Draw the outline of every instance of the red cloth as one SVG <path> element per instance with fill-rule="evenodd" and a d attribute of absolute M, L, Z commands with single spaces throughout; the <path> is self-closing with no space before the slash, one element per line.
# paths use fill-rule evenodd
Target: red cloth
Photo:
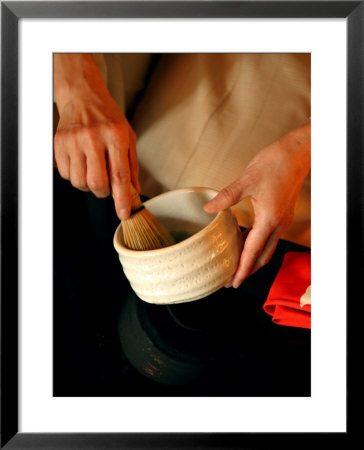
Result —
<path fill-rule="evenodd" d="M 301 298 L 311 284 L 311 254 L 307 252 L 287 252 L 284 257 L 281 267 L 271 287 L 266 301 L 263 306 L 264 311 L 272 316 L 272 321 L 277 324 L 295 327 L 307 328 L 311 328 L 311 304 L 306 304 L 301 306 Z"/>

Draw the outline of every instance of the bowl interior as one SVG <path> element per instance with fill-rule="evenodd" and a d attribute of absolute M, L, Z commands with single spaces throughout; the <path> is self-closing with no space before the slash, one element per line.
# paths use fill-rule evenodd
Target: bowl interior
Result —
<path fill-rule="evenodd" d="M 200 188 L 188 188 L 168 192 L 160 195 L 149 200 L 144 203 L 145 207 L 172 233 L 177 242 L 181 241 L 200 231 L 211 223 L 217 214 L 207 214 L 202 207 L 218 193 L 212 189 Z M 123 244 L 122 232 L 120 237 Z"/>
<path fill-rule="evenodd" d="M 216 195 L 216 192 L 209 189 L 187 189 L 172 191 L 161 195 L 145 202 L 145 205 L 154 216 L 171 232 L 175 234 L 184 234 L 191 235 L 197 233 L 211 223 L 217 214 L 208 214 L 203 210 L 203 206 Z"/>

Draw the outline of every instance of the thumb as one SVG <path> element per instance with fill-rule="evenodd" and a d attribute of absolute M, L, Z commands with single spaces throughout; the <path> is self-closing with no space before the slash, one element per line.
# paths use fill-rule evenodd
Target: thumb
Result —
<path fill-rule="evenodd" d="M 237 203 L 244 198 L 243 191 L 241 183 L 237 181 L 224 188 L 210 201 L 204 205 L 204 210 L 208 213 L 216 213 L 224 209 L 226 209 Z"/>

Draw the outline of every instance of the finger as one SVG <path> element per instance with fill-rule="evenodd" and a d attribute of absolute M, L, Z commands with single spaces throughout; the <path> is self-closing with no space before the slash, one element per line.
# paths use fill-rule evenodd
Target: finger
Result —
<path fill-rule="evenodd" d="M 95 196 L 99 198 L 105 198 L 110 194 L 109 179 L 107 170 L 105 150 L 103 148 L 94 146 L 93 148 L 89 148 L 87 154 L 87 184 L 88 188 L 92 191 Z"/>
<path fill-rule="evenodd" d="M 55 165 L 57 168 L 61 177 L 67 180 L 70 180 L 70 159 L 68 153 L 65 151 L 63 138 L 61 133 L 57 132 L 54 138 L 54 155 Z"/>
<path fill-rule="evenodd" d="M 243 246 L 245 242 L 248 235 L 251 230 L 251 228 L 246 228 L 242 233 L 242 238 Z M 232 286 L 234 278 L 236 272 L 236 270 L 234 274 L 230 279 L 227 283 L 226 283 L 224 287 L 226 288 L 230 288 Z"/>
<path fill-rule="evenodd" d="M 272 233 L 272 229 L 263 224 L 255 223 L 248 235 L 245 241 L 238 268 L 235 274 L 231 285 L 236 288 L 249 276 L 258 258 L 262 252 L 269 238 Z"/>
<path fill-rule="evenodd" d="M 70 160 L 69 155 L 63 152 L 55 152 L 54 155 L 56 166 L 60 175 L 63 179 L 70 180 Z"/>
<path fill-rule="evenodd" d="M 121 220 L 125 220 L 130 217 L 131 207 L 131 199 L 130 182 L 131 184 L 130 172 L 128 156 L 127 152 L 117 147 L 110 145 L 108 149 L 109 176 L 114 199 L 116 213 Z"/>
<path fill-rule="evenodd" d="M 276 229 L 271 235 L 268 240 L 263 250 L 257 259 L 250 273 L 250 275 L 254 274 L 256 272 L 270 261 L 278 244 L 279 239 L 280 235 L 280 230 Z"/>
<path fill-rule="evenodd" d="M 240 179 L 230 185 L 224 188 L 210 201 L 204 205 L 204 210 L 208 213 L 216 213 L 233 205 L 237 203 L 245 197 L 243 190 L 243 185 Z"/>
<path fill-rule="evenodd" d="M 137 157 L 136 144 L 136 137 L 134 132 L 130 127 L 129 136 L 129 161 L 131 178 L 131 182 L 139 193 L 141 189 L 138 177 L 139 173 L 139 166 Z"/>
<path fill-rule="evenodd" d="M 73 186 L 78 189 L 83 191 L 87 191 L 88 189 L 86 173 L 87 173 L 86 157 L 82 152 L 76 151 L 71 155 L 70 160 L 70 180 Z"/>

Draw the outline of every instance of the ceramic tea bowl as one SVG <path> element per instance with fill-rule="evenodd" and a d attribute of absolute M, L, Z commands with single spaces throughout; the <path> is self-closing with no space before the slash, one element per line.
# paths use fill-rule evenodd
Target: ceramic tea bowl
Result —
<path fill-rule="evenodd" d="M 224 286 L 234 273 L 238 264 L 242 248 L 242 235 L 236 220 L 230 209 L 224 210 L 216 214 L 207 214 L 202 207 L 216 195 L 217 191 L 207 188 L 197 187 L 180 189 L 164 193 L 149 200 L 144 203 L 145 207 L 175 236 L 177 243 L 169 247 L 153 250 L 139 251 L 126 248 L 123 241 L 123 233 L 121 223 L 116 230 L 113 243 L 118 254 L 123 270 L 133 289 L 140 299 L 150 303 L 161 304 L 170 304 L 194 301 L 207 296 Z"/>

